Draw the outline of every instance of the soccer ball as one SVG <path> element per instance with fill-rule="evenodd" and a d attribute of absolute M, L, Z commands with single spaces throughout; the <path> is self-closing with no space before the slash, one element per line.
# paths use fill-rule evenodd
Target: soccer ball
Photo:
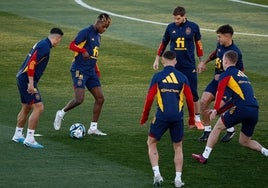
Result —
<path fill-rule="evenodd" d="M 70 136 L 71 138 L 80 139 L 84 137 L 86 132 L 86 130 L 83 124 L 79 123 L 74 123 L 76 124 L 71 125 L 70 130 L 69 128 Z"/>

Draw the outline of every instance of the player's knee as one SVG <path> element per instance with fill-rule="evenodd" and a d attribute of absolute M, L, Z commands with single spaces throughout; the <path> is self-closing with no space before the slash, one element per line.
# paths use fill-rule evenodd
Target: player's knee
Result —
<path fill-rule="evenodd" d="M 102 105 L 104 102 L 105 101 L 104 96 L 100 96 L 96 98 L 96 101 L 97 103 Z"/>
<path fill-rule="evenodd" d="M 245 147 L 248 147 L 249 143 L 249 140 L 247 139 L 239 138 L 239 144 Z"/>

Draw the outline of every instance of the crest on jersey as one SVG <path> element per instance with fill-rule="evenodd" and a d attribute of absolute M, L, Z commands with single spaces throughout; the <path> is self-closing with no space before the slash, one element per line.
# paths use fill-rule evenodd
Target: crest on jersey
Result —
<path fill-rule="evenodd" d="M 189 27 L 187 27 L 185 31 L 186 34 L 189 35 L 191 34 L 191 28 Z"/>
<path fill-rule="evenodd" d="M 78 80 L 77 82 L 77 86 L 81 86 L 82 84 L 82 80 Z"/>
<path fill-rule="evenodd" d="M 40 98 L 41 98 L 39 93 L 36 93 L 35 96 L 36 100 L 40 100 Z"/>

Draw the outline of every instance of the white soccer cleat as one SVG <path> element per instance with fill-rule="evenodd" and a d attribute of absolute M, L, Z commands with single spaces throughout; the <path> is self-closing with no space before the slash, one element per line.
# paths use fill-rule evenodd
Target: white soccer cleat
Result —
<path fill-rule="evenodd" d="M 175 187 L 178 188 L 182 187 L 184 184 L 182 181 L 178 180 L 175 179 L 175 183 L 174 181 L 175 185 Z"/>
<path fill-rule="evenodd" d="M 19 143 L 23 143 L 25 139 L 23 136 L 19 137 L 13 136 L 12 141 Z"/>
<path fill-rule="evenodd" d="M 94 135 L 105 136 L 108 134 L 104 133 L 101 131 L 97 129 L 93 129 L 89 128 L 88 130 L 88 134 L 90 135 Z"/>
<path fill-rule="evenodd" d="M 163 179 L 161 175 L 156 175 L 158 176 L 154 176 L 153 186 L 161 186 L 162 182 L 163 184 Z"/>
<path fill-rule="evenodd" d="M 30 141 L 24 140 L 23 144 L 27 147 L 38 149 L 40 149 L 44 148 L 44 146 L 35 141 L 36 140 Z"/>
<path fill-rule="evenodd" d="M 60 109 L 59 111 L 57 111 L 54 122 L 54 128 L 55 130 L 59 130 L 61 128 L 61 124 L 63 119 L 63 115 Z"/>

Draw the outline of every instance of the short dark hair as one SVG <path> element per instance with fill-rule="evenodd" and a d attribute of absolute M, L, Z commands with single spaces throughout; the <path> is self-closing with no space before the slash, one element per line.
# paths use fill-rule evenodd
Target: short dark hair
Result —
<path fill-rule="evenodd" d="M 162 57 L 163 57 L 167 59 L 172 60 L 176 58 L 176 56 L 175 52 L 171 51 L 165 51 Z"/>
<path fill-rule="evenodd" d="M 186 13 L 186 11 L 184 7 L 178 6 L 174 9 L 173 14 L 174 16 L 181 15 L 179 16 L 184 16 Z"/>
<path fill-rule="evenodd" d="M 59 28 L 53 28 L 50 30 L 50 34 L 58 34 L 62 36 L 64 35 L 63 31 Z"/>
<path fill-rule="evenodd" d="M 101 13 L 98 17 L 98 21 L 108 24 L 112 23 L 111 22 L 111 19 L 109 15 L 106 13 Z"/>
<path fill-rule="evenodd" d="M 231 26 L 228 24 L 224 25 L 223 25 L 219 27 L 216 31 L 217 34 L 222 33 L 220 34 L 224 34 L 228 33 L 232 35 L 233 35 L 234 31 L 232 27 L 233 26 Z"/>
<path fill-rule="evenodd" d="M 230 50 L 226 52 L 225 51 L 224 56 L 230 60 L 233 64 L 236 64 L 238 60 L 238 56 L 237 52 L 234 51 L 234 50 Z"/>

